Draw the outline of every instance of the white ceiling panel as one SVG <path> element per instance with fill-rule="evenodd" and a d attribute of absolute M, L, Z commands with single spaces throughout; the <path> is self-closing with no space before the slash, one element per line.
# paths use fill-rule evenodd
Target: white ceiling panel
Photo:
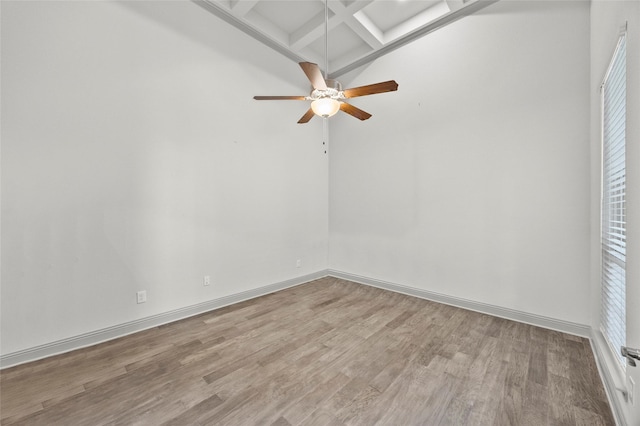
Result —
<path fill-rule="evenodd" d="M 366 7 L 362 11 L 371 21 L 380 30 L 384 33 L 437 4 L 446 3 L 442 1 L 408 1 L 381 1 L 373 2 Z"/>
<path fill-rule="evenodd" d="M 363 44 L 362 40 L 348 25 L 341 23 L 329 33 L 328 43 L 329 55 L 330 60 L 334 60 L 347 54 L 355 49 L 362 48 Z M 324 57 L 324 36 L 322 36 L 308 46 L 322 57 Z M 323 62 L 319 64 L 323 69 L 325 65 Z M 364 46 L 367 50 L 371 50 L 368 46 Z M 330 70 L 332 68 L 330 63 Z"/>
<path fill-rule="evenodd" d="M 317 15 L 324 17 L 324 8 L 322 3 L 315 1 L 298 1 L 283 0 L 279 1 L 258 1 L 250 12 L 260 15 L 277 26 L 282 30 L 288 34 L 293 34 L 302 27 L 309 21 Z"/>

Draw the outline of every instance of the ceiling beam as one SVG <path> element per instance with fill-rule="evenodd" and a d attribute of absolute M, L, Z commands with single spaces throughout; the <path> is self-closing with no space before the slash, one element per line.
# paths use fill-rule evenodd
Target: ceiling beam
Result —
<path fill-rule="evenodd" d="M 260 1 L 258 0 L 236 0 L 235 4 L 233 4 L 231 10 L 234 15 L 238 17 L 244 17 L 247 13 L 251 11 L 255 5 Z"/>
<path fill-rule="evenodd" d="M 329 30 L 333 29 L 343 23 L 347 24 L 352 30 L 366 42 L 376 48 L 382 45 L 367 29 L 352 16 L 374 0 L 362 0 L 354 2 L 346 7 L 339 1 L 328 1 L 328 7 L 333 14 L 329 17 L 328 24 Z M 324 11 L 316 15 L 290 36 L 290 48 L 298 52 L 324 35 Z"/>
<path fill-rule="evenodd" d="M 357 14 L 349 17 L 345 22 L 349 27 L 373 49 L 378 49 L 383 46 L 383 39 L 381 30 L 363 13 L 359 12 Z"/>
<path fill-rule="evenodd" d="M 328 27 L 332 29 L 344 23 L 362 39 L 366 42 L 361 45 L 362 49 L 354 49 L 341 57 L 331 61 L 335 70 L 329 74 L 329 78 L 335 78 L 360 67 L 425 35 L 492 4 L 500 0 L 444 0 L 441 4 L 451 10 L 427 24 L 419 24 L 415 18 L 405 22 L 404 29 L 409 33 L 400 35 L 393 30 L 384 33 L 367 18 L 362 9 L 375 0 L 355 0 L 345 7 L 341 0 L 330 0 L 328 5 L 334 15 L 329 18 Z M 324 12 L 317 14 L 293 34 L 289 34 L 257 14 L 250 13 L 260 0 L 191 0 L 196 4 L 230 24 L 267 46 L 295 62 L 314 61 L 320 63 L 321 56 L 308 46 L 324 35 Z M 371 51 L 366 51 L 365 45 L 371 46 Z M 247 18 L 247 14 L 251 15 L 252 24 Z"/>
<path fill-rule="evenodd" d="M 448 6 L 451 11 L 455 11 L 462 8 L 465 4 L 465 0 L 446 0 L 446 2 Z"/>
<path fill-rule="evenodd" d="M 284 45 L 278 42 L 268 35 L 264 34 L 251 26 L 241 19 L 233 15 L 223 7 L 217 4 L 212 0 L 191 0 L 196 4 L 228 23 L 239 29 L 248 35 L 288 58 L 297 63 L 306 61 L 306 59 L 300 56 Z"/>
<path fill-rule="evenodd" d="M 364 15 L 361 10 L 373 1 L 372 0 L 356 2 L 348 7 L 345 7 L 341 2 L 331 3 L 332 11 L 343 18 L 343 22 L 362 39 L 372 48 L 375 49 L 381 48 L 383 44 L 382 40 L 377 37 L 375 33 L 381 31 L 369 20 L 367 26 L 353 15 L 357 14 Z"/>
<path fill-rule="evenodd" d="M 495 3 L 500 0 L 477 0 L 467 2 L 465 7 L 449 13 L 424 26 L 419 28 L 403 37 L 389 43 L 379 49 L 352 62 L 350 64 L 330 73 L 329 78 L 335 79 L 340 76 L 358 68 L 378 58 L 418 39 L 461 18 L 472 14 L 490 5 Z"/>
<path fill-rule="evenodd" d="M 432 6 L 417 14 L 404 22 L 385 32 L 384 37 L 384 42 L 387 43 L 391 42 L 408 34 L 415 30 L 435 21 L 451 12 L 451 10 L 447 3 L 443 1 Z"/>
<path fill-rule="evenodd" d="M 295 51 L 299 51 L 323 36 L 325 29 L 324 25 L 325 17 L 324 11 L 317 14 L 304 24 L 300 28 L 290 35 L 289 40 L 289 47 Z M 331 30 L 338 26 L 342 22 L 339 17 L 334 15 L 329 17 L 328 24 L 328 29 Z"/>

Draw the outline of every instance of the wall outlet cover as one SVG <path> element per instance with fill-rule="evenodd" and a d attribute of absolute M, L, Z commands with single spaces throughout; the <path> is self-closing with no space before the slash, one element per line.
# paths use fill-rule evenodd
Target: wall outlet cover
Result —
<path fill-rule="evenodd" d="M 147 300 L 147 296 L 146 291 L 142 290 L 144 291 L 139 291 L 136 293 L 137 297 L 137 302 L 138 304 L 145 303 Z"/>

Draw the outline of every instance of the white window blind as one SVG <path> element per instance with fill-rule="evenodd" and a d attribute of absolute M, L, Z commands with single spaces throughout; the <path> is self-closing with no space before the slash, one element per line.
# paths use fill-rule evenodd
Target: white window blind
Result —
<path fill-rule="evenodd" d="M 626 181 L 625 151 L 626 113 L 626 38 L 624 34 L 620 38 L 602 86 L 602 139 L 603 143 L 602 186 L 602 238 L 602 303 L 601 328 L 605 337 L 615 353 L 619 355 L 621 346 L 625 345 L 626 338 L 625 301 L 626 288 L 625 279 L 626 251 L 626 226 L 625 203 Z M 623 359 L 620 355 L 618 359 L 624 368 L 625 364 Z"/>

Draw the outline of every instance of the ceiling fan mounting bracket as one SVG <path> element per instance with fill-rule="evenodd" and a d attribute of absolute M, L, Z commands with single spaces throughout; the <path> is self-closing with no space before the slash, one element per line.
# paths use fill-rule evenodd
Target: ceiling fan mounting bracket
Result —
<path fill-rule="evenodd" d="M 332 79 L 326 79 L 325 82 L 326 82 L 326 86 L 330 89 L 333 89 L 339 92 L 343 91 L 342 90 L 342 86 L 341 84 L 338 80 Z"/>

